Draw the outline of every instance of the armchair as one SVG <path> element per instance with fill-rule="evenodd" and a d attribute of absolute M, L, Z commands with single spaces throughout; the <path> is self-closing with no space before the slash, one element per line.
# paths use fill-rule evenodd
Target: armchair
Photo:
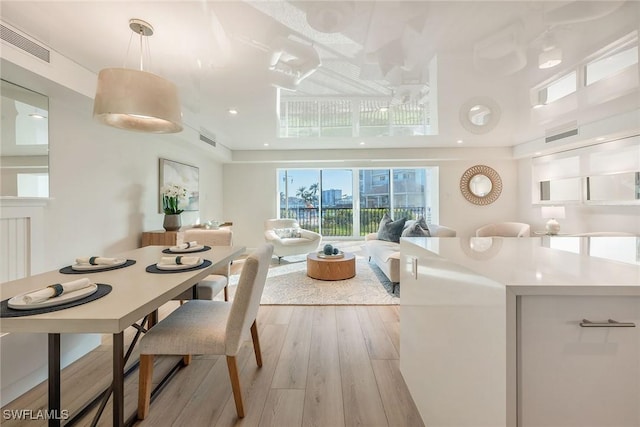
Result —
<path fill-rule="evenodd" d="M 286 256 L 309 253 L 317 250 L 321 242 L 322 236 L 318 233 L 306 229 L 302 229 L 295 219 L 270 219 L 265 221 L 264 226 L 265 230 L 264 235 L 266 243 L 271 243 L 274 247 L 273 254 L 277 256 L 280 263 L 281 258 Z"/>
<path fill-rule="evenodd" d="M 515 222 L 504 222 L 502 223 L 489 224 L 479 228 L 476 231 L 476 237 L 530 237 L 530 225 L 525 223 Z"/>

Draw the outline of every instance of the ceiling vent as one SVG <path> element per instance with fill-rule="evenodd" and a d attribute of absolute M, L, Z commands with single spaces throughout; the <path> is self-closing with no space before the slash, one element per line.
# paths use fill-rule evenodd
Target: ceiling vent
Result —
<path fill-rule="evenodd" d="M 21 35 L 4 25 L 0 24 L 0 39 L 32 55 L 50 64 L 50 51 L 42 46 L 41 46 L 29 39 Z"/>
<path fill-rule="evenodd" d="M 552 129 L 547 129 L 545 133 L 545 143 L 548 143 L 562 139 L 573 136 L 578 135 L 578 129 L 576 120 L 566 124 Z"/>
<path fill-rule="evenodd" d="M 202 141 L 214 147 L 216 147 L 216 141 L 213 139 L 216 137 L 211 138 L 201 133 L 200 132 L 199 139 Z"/>

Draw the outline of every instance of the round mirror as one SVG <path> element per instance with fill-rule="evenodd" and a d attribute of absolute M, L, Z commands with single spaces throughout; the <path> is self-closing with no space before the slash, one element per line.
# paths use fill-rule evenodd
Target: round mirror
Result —
<path fill-rule="evenodd" d="M 470 179 L 469 185 L 469 189 L 474 195 L 479 197 L 483 197 L 490 193 L 492 187 L 492 183 L 490 179 L 485 175 L 481 174 L 477 174 Z"/>
<path fill-rule="evenodd" d="M 483 126 L 487 125 L 490 121 L 491 117 L 491 109 L 485 105 L 476 104 L 469 109 L 468 116 L 469 121 L 473 124 L 477 126 Z"/>
<path fill-rule="evenodd" d="M 500 118 L 501 112 L 499 105 L 491 98 L 487 97 L 476 97 L 470 99 L 461 106 L 459 113 L 459 120 L 463 127 L 470 132 L 476 134 L 482 134 L 491 131 L 497 124 Z"/>
<path fill-rule="evenodd" d="M 498 173 L 493 169 L 484 165 L 476 165 L 466 170 L 460 180 L 460 189 L 464 197 L 470 202 L 479 205 L 486 205 L 494 202 L 499 196 L 502 190 L 502 182 Z"/>

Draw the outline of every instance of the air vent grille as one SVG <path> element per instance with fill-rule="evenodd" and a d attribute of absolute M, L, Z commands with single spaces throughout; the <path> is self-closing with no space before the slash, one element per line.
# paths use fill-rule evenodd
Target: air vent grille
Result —
<path fill-rule="evenodd" d="M 5 41 L 40 59 L 50 64 L 50 51 L 7 27 L 1 24 L 0 25 L 0 39 Z"/>
<path fill-rule="evenodd" d="M 562 139 L 572 136 L 578 135 L 578 129 L 576 120 L 566 124 L 546 131 L 545 143 L 548 143 Z"/>
<path fill-rule="evenodd" d="M 216 147 L 216 141 L 213 139 L 206 136 L 202 134 L 200 134 L 200 140 L 214 147 Z"/>

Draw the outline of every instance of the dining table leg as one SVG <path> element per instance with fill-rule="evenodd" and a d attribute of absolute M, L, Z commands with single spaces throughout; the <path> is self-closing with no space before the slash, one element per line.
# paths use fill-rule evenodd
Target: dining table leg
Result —
<path fill-rule="evenodd" d="M 124 426 L 124 369 L 125 365 L 124 358 L 124 332 L 113 334 L 113 396 L 113 421 L 112 425 L 115 427 L 120 427 Z"/>
<path fill-rule="evenodd" d="M 61 391 L 60 342 L 60 333 L 48 333 L 48 393 L 49 427 L 59 427 L 61 424 Z"/>

